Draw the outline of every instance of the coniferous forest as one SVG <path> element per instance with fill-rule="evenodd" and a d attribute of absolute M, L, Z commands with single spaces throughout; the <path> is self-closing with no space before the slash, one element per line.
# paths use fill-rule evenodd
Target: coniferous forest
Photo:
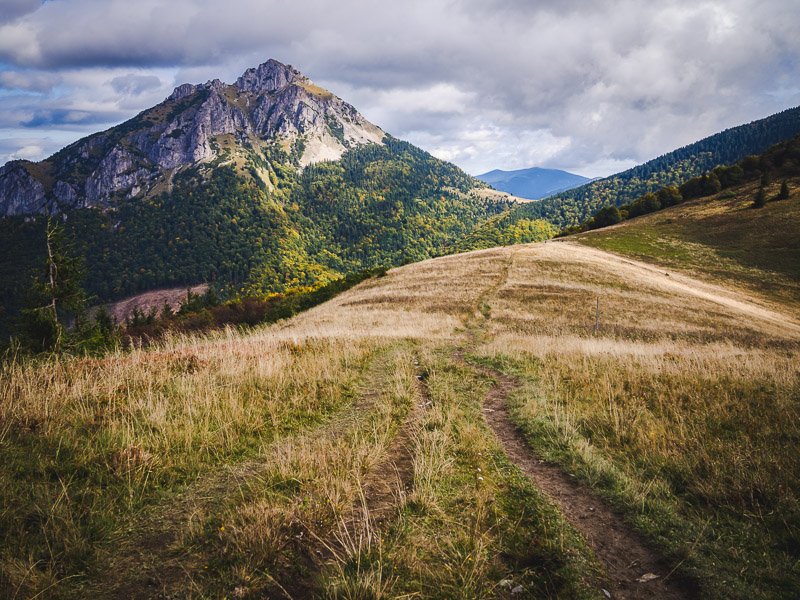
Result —
<path fill-rule="evenodd" d="M 523 205 L 516 210 L 525 218 L 544 219 L 560 227 L 579 225 L 602 208 L 609 205 L 620 206 L 634 201 L 647 192 L 654 192 L 663 187 L 680 184 L 720 165 L 731 165 L 750 155 L 760 154 L 773 145 L 791 138 L 800 133 L 800 108 L 793 108 L 754 122 L 731 128 L 617 174 L 564 192 L 538 202 Z"/>

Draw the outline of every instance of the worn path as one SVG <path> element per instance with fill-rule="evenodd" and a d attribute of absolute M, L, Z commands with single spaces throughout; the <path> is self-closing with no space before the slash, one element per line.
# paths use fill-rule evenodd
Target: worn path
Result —
<path fill-rule="evenodd" d="M 306 548 L 305 561 L 305 576 L 286 583 L 282 588 L 285 596 L 291 599 L 314 597 L 320 594 L 320 579 L 326 565 L 334 561 L 341 564 L 347 561 L 348 555 L 356 553 L 374 541 L 374 536 L 380 535 L 402 508 L 405 497 L 413 486 L 415 451 L 414 436 L 424 412 L 431 404 L 426 380 L 427 374 L 417 366 L 417 395 L 405 419 L 386 448 L 380 461 L 366 473 L 361 482 L 361 492 L 349 513 L 340 516 L 339 526 L 324 536 L 314 535 L 308 537 L 314 542 Z"/>
<path fill-rule="evenodd" d="M 495 383 L 486 396 L 484 406 L 484 416 L 508 456 L 559 508 L 565 517 L 585 539 L 605 568 L 610 581 L 606 590 L 610 597 L 635 600 L 656 598 L 669 600 L 695 597 L 691 588 L 672 574 L 673 567 L 638 534 L 586 486 L 581 484 L 557 466 L 538 459 L 525 440 L 523 435 L 512 421 L 506 405 L 508 397 L 519 385 L 514 379 L 494 369 L 478 368 L 482 373 L 494 379 Z"/>
<path fill-rule="evenodd" d="M 689 583 L 680 580 L 674 574 L 674 565 L 670 565 L 653 547 L 589 488 L 579 482 L 557 465 L 546 462 L 538 458 L 512 420 L 507 407 L 508 396 L 520 386 L 517 380 L 495 369 L 481 366 L 469 365 L 475 370 L 495 381 L 484 400 L 484 418 L 495 434 L 506 454 L 559 509 L 567 520 L 582 535 L 606 570 L 609 580 L 602 592 L 609 598 L 640 600 L 656 598 L 670 600 L 693 598 L 697 595 Z M 506 283 L 516 255 L 513 251 L 509 256 L 503 277 L 482 293 L 478 301 L 479 305 L 490 305 L 493 296 Z M 474 316 L 467 325 L 472 337 L 470 344 L 474 345 L 483 334 L 490 318 L 486 315 L 483 322 L 476 322 Z M 581 259 L 605 262 L 604 268 L 609 269 L 609 263 L 621 258 L 589 250 Z M 547 247 L 548 253 L 568 252 L 575 261 L 574 253 L 580 256 L 583 247 L 572 245 L 559 247 L 551 244 Z M 465 365 L 464 353 L 462 349 L 454 354 L 455 361 Z"/>

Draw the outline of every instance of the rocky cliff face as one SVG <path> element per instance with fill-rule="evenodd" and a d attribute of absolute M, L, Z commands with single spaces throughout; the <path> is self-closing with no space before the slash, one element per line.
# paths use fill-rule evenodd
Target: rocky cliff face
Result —
<path fill-rule="evenodd" d="M 12 161 L 0 168 L 0 215 L 14 215 L 47 212 L 47 203 L 43 184 L 31 175 L 26 168 L 25 161 Z"/>
<path fill-rule="evenodd" d="M 264 149 L 278 143 L 299 169 L 317 161 L 338 159 L 350 147 L 371 143 L 381 144 L 385 133 L 368 121 L 353 107 L 313 82 L 291 66 L 270 60 L 256 68 L 248 69 L 232 86 L 215 79 L 204 84 L 182 84 L 162 103 L 111 129 L 76 142 L 41 163 L 14 161 L 0 168 L 0 216 L 22 215 L 65 210 L 80 207 L 111 207 L 119 200 L 144 196 L 169 180 L 176 171 L 212 161 L 233 161 L 251 152 L 265 159 Z"/>

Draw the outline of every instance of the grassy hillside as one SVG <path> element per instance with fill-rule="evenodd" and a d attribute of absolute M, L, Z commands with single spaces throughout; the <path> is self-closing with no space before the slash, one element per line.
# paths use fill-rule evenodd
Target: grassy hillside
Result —
<path fill-rule="evenodd" d="M 776 200 L 782 184 L 777 180 L 765 188 L 769 200 L 764 208 L 754 209 L 753 202 L 760 184 L 755 182 L 625 222 L 617 226 L 588 232 L 574 237 L 581 243 L 627 256 L 711 278 L 720 282 L 741 287 L 756 295 L 800 310 L 800 177 L 786 179 L 790 190 L 790 199 Z"/>
<path fill-rule="evenodd" d="M 631 588 L 638 597 L 692 597 L 692 590 L 660 594 L 677 575 L 691 577 L 703 598 L 786 598 L 800 594 L 797 539 L 800 535 L 800 453 L 794 451 L 800 435 L 800 327 L 793 307 L 767 309 L 745 292 L 724 290 L 684 276 L 670 276 L 580 244 L 551 243 L 464 253 L 394 269 L 286 322 L 248 333 L 228 331 L 202 337 L 174 337 L 149 350 L 114 353 L 100 359 L 60 358 L 6 362 L 0 371 L 0 505 L 0 587 L 14 596 L 138 598 L 175 594 L 195 597 L 494 598 L 513 597 L 601 598 Z M 609 559 L 607 549 L 627 526 L 642 534 L 665 562 L 653 566 Z M 570 509 L 523 473 L 524 453 L 552 462 L 570 486 Z M 513 453 L 492 416 L 500 412 L 522 427 L 528 447 Z M 624 513 L 627 524 L 607 526 L 604 505 Z"/>
<path fill-rule="evenodd" d="M 752 154 L 760 154 L 771 146 L 800 134 L 800 107 L 781 112 L 761 120 L 729 129 L 674 151 L 618 174 L 598 180 L 553 196 L 542 201 L 521 206 L 516 211 L 526 218 L 543 218 L 560 227 L 566 227 L 580 224 L 603 207 L 611 205 L 619 206 L 633 201 L 647 192 L 651 192 L 668 185 L 678 185 L 719 165 L 731 165 Z"/>

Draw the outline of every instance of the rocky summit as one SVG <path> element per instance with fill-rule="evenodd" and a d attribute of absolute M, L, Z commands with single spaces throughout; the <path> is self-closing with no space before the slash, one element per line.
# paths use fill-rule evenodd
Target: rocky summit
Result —
<path fill-rule="evenodd" d="M 179 85 L 165 101 L 118 126 L 78 141 L 39 163 L 20 160 L 8 163 L 0 169 L 0 216 L 56 213 L 74 208 L 113 207 L 118 200 L 145 196 L 170 189 L 174 175 L 187 167 L 211 163 L 240 164 L 245 156 L 266 158 L 276 147 L 289 156 L 294 167 L 299 169 L 316 162 L 339 159 L 346 150 L 364 144 L 381 144 L 386 134 L 367 120 L 352 106 L 328 91 L 318 86 L 292 66 L 271 59 L 257 67 L 249 69 L 232 85 L 216 79 L 203 84 Z M 266 174 L 255 171 L 269 188 L 270 182 Z"/>

